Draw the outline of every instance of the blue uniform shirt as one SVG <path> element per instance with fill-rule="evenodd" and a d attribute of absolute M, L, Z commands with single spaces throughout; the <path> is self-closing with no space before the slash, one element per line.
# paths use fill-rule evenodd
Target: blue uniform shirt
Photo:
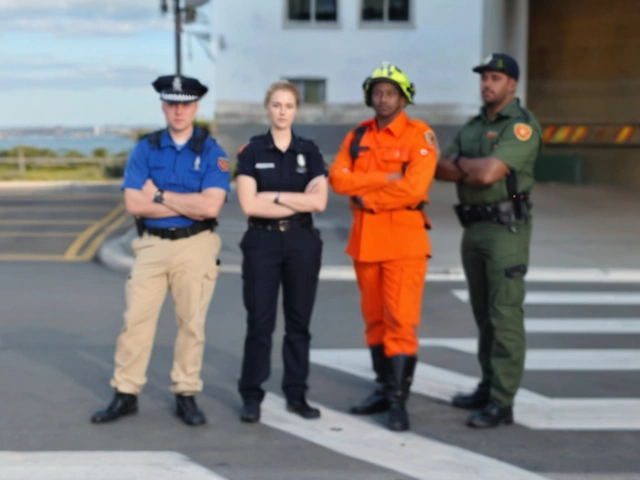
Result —
<path fill-rule="evenodd" d="M 199 155 L 193 149 L 194 136 L 183 147 L 178 147 L 166 129 L 162 132 L 158 148 L 151 145 L 147 138 L 140 141 L 131 152 L 125 171 L 122 187 L 140 190 L 149 177 L 159 189 L 182 193 L 198 193 L 208 188 L 217 187 L 229 192 L 229 163 L 226 154 L 213 138 L 207 137 L 203 150 Z M 192 225 L 195 221 L 184 216 L 177 216 L 159 219 L 144 219 L 145 225 L 150 228 L 182 228 Z"/>
<path fill-rule="evenodd" d="M 278 150 L 274 143 L 271 133 L 253 137 L 238 154 L 237 175 L 245 175 L 253 177 L 257 183 L 257 192 L 266 191 L 303 192 L 310 180 L 318 176 L 327 174 L 322 155 L 313 141 L 294 135 L 290 145 L 284 153 Z"/>

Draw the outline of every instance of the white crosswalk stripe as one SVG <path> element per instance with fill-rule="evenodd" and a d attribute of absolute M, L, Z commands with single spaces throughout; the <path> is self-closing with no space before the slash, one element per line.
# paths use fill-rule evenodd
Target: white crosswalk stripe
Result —
<path fill-rule="evenodd" d="M 168 480 L 188 479 L 193 480 L 226 480 L 226 479 L 201 466 L 182 454 L 168 451 L 160 452 L 99 451 L 91 452 L 69 451 L 58 451 L 54 452 L 0 452 L 0 478 L 8 480 L 111 480 L 115 479 Z"/>
<path fill-rule="evenodd" d="M 515 404 L 515 418 L 516 422 L 532 429 L 551 430 L 640 430 L 640 399 L 603 398 L 599 399 L 564 398 L 550 398 L 523 388 L 517 394 Z M 480 379 L 449 370 L 432 366 L 421 362 L 417 367 L 412 387 L 412 392 L 443 400 L 448 401 L 457 393 L 473 390 Z M 371 367 L 370 355 L 367 349 L 314 349 L 311 353 L 311 362 L 320 365 L 373 381 L 374 377 Z"/>
<path fill-rule="evenodd" d="M 640 305 L 640 293 L 634 292 L 584 292 L 540 291 L 531 291 L 526 293 L 525 304 L 538 305 Z M 456 289 L 451 292 L 459 299 L 464 302 L 469 302 L 469 291 L 461 289 Z"/>

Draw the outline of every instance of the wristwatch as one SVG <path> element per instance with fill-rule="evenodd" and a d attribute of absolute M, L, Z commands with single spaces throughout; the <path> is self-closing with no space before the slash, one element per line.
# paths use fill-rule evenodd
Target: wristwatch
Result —
<path fill-rule="evenodd" d="M 155 203 L 162 204 L 164 200 L 163 196 L 164 192 L 163 190 L 157 190 L 155 194 L 154 195 L 153 202 Z"/>

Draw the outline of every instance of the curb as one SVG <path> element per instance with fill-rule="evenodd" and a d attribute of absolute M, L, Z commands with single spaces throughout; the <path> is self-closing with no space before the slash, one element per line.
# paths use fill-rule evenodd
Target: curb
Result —
<path fill-rule="evenodd" d="M 92 181 L 88 180 L 84 181 L 67 180 L 49 181 L 0 181 L 0 188 L 5 189 L 17 189 L 50 188 L 61 188 L 77 186 L 111 186 L 115 185 L 118 186 L 122 184 L 122 179 L 118 179 L 116 180 L 100 180 Z"/>
<path fill-rule="evenodd" d="M 577 268 L 566 268 L 541 267 L 530 269 L 527 275 L 527 282 L 536 283 L 622 283 L 626 284 L 640 283 L 640 269 Z M 124 235 L 107 240 L 100 248 L 97 256 L 100 263 L 114 270 L 128 272 L 134 264 L 134 258 L 127 252 L 126 247 L 136 235 L 135 229 L 130 229 Z M 465 282 L 465 275 L 461 266 L 454 267 L 430 267 L 427 277 L 427 282 Z M 349 265 L 326 265 L 321 268 L 319 279 L 323 280 L 336 281 L 355 281 L 355 273 L 353 267 Z M 227 265 L 223 264 L 220 268 L 221 273 L 241 274 L 241 265 Z"/>

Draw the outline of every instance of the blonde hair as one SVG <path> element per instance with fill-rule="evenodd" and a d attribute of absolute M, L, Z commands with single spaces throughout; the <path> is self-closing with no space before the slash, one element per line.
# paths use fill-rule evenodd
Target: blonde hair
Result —
<path fill-rule="evenodd" d="M 300 94 L 298 88 L 292 83 L 286 80 L 280 80 L 272 83 L 266 92 L 264 102 L 264 106 L 267 107 L 274 92 L 281 90 L 285 90 L 290 92 L 294 95 L 297 107 L 301 106 L 300 105 Z"/>

